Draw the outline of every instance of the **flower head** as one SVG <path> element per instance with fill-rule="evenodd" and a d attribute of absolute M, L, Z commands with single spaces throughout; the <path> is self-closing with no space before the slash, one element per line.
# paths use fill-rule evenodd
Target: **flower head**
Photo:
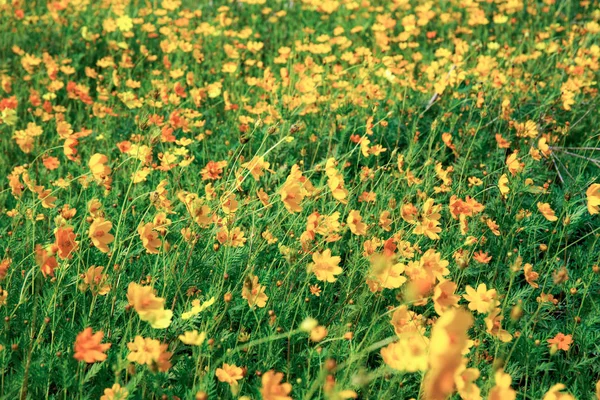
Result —
<path fill-rule="evenodd" d="M 105 352 L 111 347 L 110 343 L 101 344 L 104 334 L 101 330 L 93 334 L 91 326 L 78 334 L 74 346 L 74 358 L 79 361 L 83 361 L 87 363 L 92 363 L 106 360 L 107 356 Z"/>

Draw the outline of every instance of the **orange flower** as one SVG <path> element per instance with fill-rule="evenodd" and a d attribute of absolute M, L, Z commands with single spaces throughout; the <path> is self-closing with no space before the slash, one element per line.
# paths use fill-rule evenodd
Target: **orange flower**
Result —
<path fill-rule="evenodd" d="M 379 225 L 384 231 L 389 232 L 391 229 L 392 219 L 388 217 L 390 217 L 390 212 L 386 210 L 380 214 L 379 221 Z"/>
<path fill-rule="evenodd" d="M 154 223 L 147 223 L 145 224 L 141 223 L 138 227 L 138 233 L 142 241 L 142 243 L 147 252 L 151 254 L 159 254 L 159 249 L 162 243 L 158 237 L 158 233 L 154 229 Z"/>
<path fill-rule="evenodd" d="M 544 203 L 538 202 L 537 207 L 541 214 L 549 221 L 555 221 L 559 219 L 555 216 L 555 212 L 552 209 L 548 203 Z"/>
<path fill-rule="evenodd" d="M 234 364 L 223 363 L 222 367 L 216 369 L 215 374 L 217 378 L 220 382 L 224 382 L 229 384 L 232 386 L 237 386 L 239 380 L 243 379 L 243 368 L 238 367 Z"/>
<path fill-rule="evenodd" d="M 401 208 L 401 215 L 402 219 L 411 224 L 417 224 L 418 221 L 417 218 L 419 212 L 417 208 L 412 204 L 408 203 L 410 204 L 404 204 Z"/>
<path fill-rule="evenodd" d="M 35 259 L 37 264 L 39 265 L 43 275 L 46 277 L 48 276 L 53 277 L 54 275 L 54 269 L 58 267 L 58 263 L 55 256 L 49 251 L 42 247 L 40 244 L 36 244 L 35 251 Z"/>
<path fill-rule="evenodd" d="M 227 161 L 219 161 L 217 162 L 213 161 L 209 161 L 205 167 L 201 170 L 202 180 L 215 180 L 220 179 L 223 172 L 223 168 L 227 165 Z"/>
<path fill-rule="evenodd" d="M 52 190 L 50 189 L 46 189 L 42 186 L 35 186 L 34 189 L 35 192 L 38 196 L 38 200 L 40 200 L 42 207 L 47 208 L 54 208 L 55 206 L 54 202 L 58 199 L 57 198 L 56 196 L 52 196 Z"/>
<path fill-rule="evenodd" d="M 250 307 L 256 306 L 262 308 L 266 306 L 266 301 L 268 300 L 268 296 L 264 293 L 265 291 L 265 287 L 259 284 L 257 276 L 250 275 L 244 280 L 244 285 L 242 291 L 242 297 L 247 300 Z"/>
<path fill-rule="evenodd" d="M 493 256 L 489 256 L 487 252 L 484 252 L 480 250 L 478 252 L 474 253 L 473 258 L 477 261 L 483 264 L 487 264 L 491 261 L 492 257 Z"/>
<path fill-rule="evenodd" d="M 108 356 L 104 353 L 111 347 L 110 343 L 101 344 L 104 335 L 102 331 L 99 331 L 93 334 L 90 326 L 77 335 L 74 347 L 75 353 L 73 357 L 79 361 L 84 361 L 87 363 L 92 363 L 100 361 L 104 361 Z"/>
<path fill-rule="evenodd" d="M 69 226 L 64 226 L 66 227 L 61 227 L 55 230 L 55 241 L 54 246 L 57 250 L 58 256 L 62 259 L 71 259 L 74 251 L 78 249 L 78 243 L 75 241 L 76 235 L 73 231 L 73 227 Z"/>
<path fill-rule="evenodd" d="M 262 396 L 263 400 L 290 400 L 292 399 L 289 395 L 292 389 L 291 384 L 287 383 L 280 383 L 283 378 L 283 373 L 277 372 L 270 370 L 263 374 L 262 379 L 262 386 L 260 392 Z"/>
<path fill-rule="evenodd" d="M 43 164 L 45 168 L 51 171 L 56 169 L 60 166 L 60 162 L 56 157 L 46 156 L 47 157 L 43 157 Z"/>
<path fill-rule="evenodd" d="M 336 282 L 336 277 L 334 276 L 341 274 L 343 271 L 339 264 L 342 258 L 338 256 L 331 256 L 331 249 L 327 249 L 322 252 L 314 252 L 312 256 L 313 262 L 309 264 L 308 269 L 313 272 L 319 281 Z"/>
<path fill-rule="evenodd" d="M 525 278 L 528 284 L 529 284 L 534 288 L 538 288 L 539 284 L 535 281 L 538 279 L 539 275 L 537 272 L 533 271 L 533 267 L 530 263 L 525 263 L 523 267 Z"/>
<path fill-rule="evenodd" d="M 0 280 L 6 279 L 5 278 L 8 272 L 8 270 L 12 261 L 11 258 L 6 257 L 1 261 L 0 262 Z M 40 246 L 38 244 L 36 247 L 37 250 L 37 246 Z"/>
<path fill-rule="evenodd" d="M 112 229 L 112 223 L 108 221 L 103 218 L 96 218 L 91 224 L 89 230 L 89 235 L 95 247 L 99 250 L 104 253 L 108 253 L 109 251 L 108 244 L 112 243 L 114 239 L 114 236 L 108 232 Z"/>
<path fill-rule="evenodd" d="M 573 342 L 572 337 L 572 335 L 565 335 L 562 333 L 558 333 L 554 338 L 550 339 L 548 339 L 548 343 L 550 344 L 549 348 L 554 348 L 558 350 L 562 350 L 567 351 L 569 350 L 570 346 Z"/>
<path fill-rule="evenodd" d="M 149 322 L 154 329 L 162 329 L 166 328 L 170 325 L 172 316 L 173 314 L 171 310 L 164 309 L 165 299 L 156 296 L 152 287 L 150 286 L 143 286 L 131 281 L 128 287 L 127 296 L 130 305 L 134 307 L 141 320 Z"/>
<path fill-rule="evenodd" d="M 600 213 L 600 184 L 594 183 L 586 190 L 587 204 L 588 212 L 591 214 L 596 214 Z"/>

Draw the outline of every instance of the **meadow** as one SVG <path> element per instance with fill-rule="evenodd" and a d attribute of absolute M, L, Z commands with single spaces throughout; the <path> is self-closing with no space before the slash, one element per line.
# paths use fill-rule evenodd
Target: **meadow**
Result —
<path fill-rule="evenodd" d="M 0 361 L 0 399 L 243 399 L 285 400 L 296 399 L 551 400 L 600 399 L 600 103 L 598 93 L 600 50 L 600 3 L 590 0 L 61 0 L 0 0 Z"/>

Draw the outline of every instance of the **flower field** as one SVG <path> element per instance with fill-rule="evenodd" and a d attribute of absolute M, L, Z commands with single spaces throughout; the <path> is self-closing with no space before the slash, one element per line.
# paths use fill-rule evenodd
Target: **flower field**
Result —
<path fill-rule="evenodd" d="M 0 399 L 243 399 L 285 400 L 296 399 L 551 400 L 600 399 L 600 58 L 600 3 L 586 0 L 0 0 L 0 271 Z"/>

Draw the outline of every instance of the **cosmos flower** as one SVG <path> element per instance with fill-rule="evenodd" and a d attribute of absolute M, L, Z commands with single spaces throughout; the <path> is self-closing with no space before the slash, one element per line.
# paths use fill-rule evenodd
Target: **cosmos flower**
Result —
<path fill-rule="evenodd" d="M 78 334 L 74 346 L 74 358 L 80 361 L 84 361 L 87 363 L 92 363 L 106 360 L 107 356 L 105 352 L 111 347 L 110 343 L 101 344 L 104 334 L 101 330 L 93 334 L 91 326 Z"/>

